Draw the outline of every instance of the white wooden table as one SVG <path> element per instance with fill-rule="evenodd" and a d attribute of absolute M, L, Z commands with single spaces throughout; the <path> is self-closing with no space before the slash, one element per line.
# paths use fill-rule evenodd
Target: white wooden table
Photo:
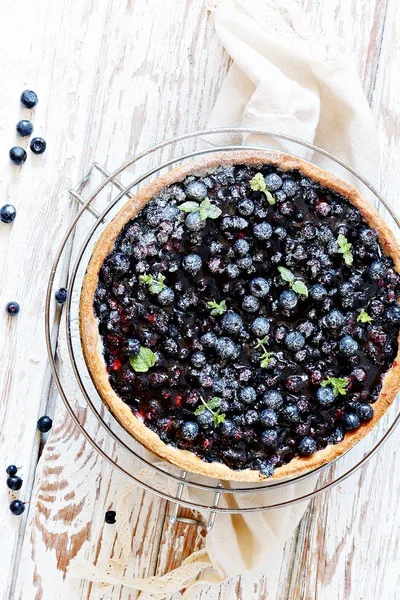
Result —
<path fill-rule="evenodd" d="M 230 62 L 219 44 L 201 0 L 20 0 L 2 0 L 0 8 L 0 186 L 2 201 L 15 204 L 19 213 L 13 226 L 0 225 L 0 307 L 13 298 L 21 304 L 21 314 L 12 321 L 1 312 L 0 443 L 0 472 L 11 462 L 22 466 L 24 485 L 19 497 L 30 502 L 22 518 L 13 516 L 8 509 L 11 496 L 5 485 L 0 485 L 0 597 L 26 600 L 135 599 L 136 593 L 118 586 L 104 592 L 89 583 L 64 577 L 71 559 L 80 553 L 94 558 L 113 534 L 104 525 L 104 511 L 116 502 L 123 479 L 98 457 L 72 425 L 51 384 L 44 340 L 44 307 L 46 279 L 58 245 L 76 209 L 66 192 L 95 158 L 113 170 L 135 151 L 171 136 L 203 128 Z M 400 512 L 397 507 L 400 493 L 400 469 L 395 454 L 400 439 L 398 431 L 367 467 L 333 491 L 314 500 L 295 535 L 287 546 L 278 578 L 253 582 L 239 579 L 200 594 L 201 600 L 255 599 L 300 600 L 393 600 L 400 597 Z M 309 12 L 316 33 L 334 31 L 343 36 L 354 57 L 377 122 L 383 159 L 381 188 L 385 196 L 400 210 L 399 136 L 400 132 L 400 4 L 395 0 L 301 0 L 305 11 Z M 139 490 L 131 519 L 136 559 L 131 574 L 146 575 L 166 572 L 203 543 L 203 537 L 188 525 L 168 526 L 165 516 L 165 502 Z M 30 155 L 22 170 L 9 164 L 8 149 L 16 143 L 15 123 L 31 113 L 19 106 L 19 95 L 27 86 L 36 90 L 41 100 L 32 114 L 37 134 L 46 138 L 49 150 L 41 157 Z M 35 424 L 39 415 L 55 413 L 55 424 L 43 454 Z M 58 312 L 54 319 L 54 335 L 58 335 Z"/>

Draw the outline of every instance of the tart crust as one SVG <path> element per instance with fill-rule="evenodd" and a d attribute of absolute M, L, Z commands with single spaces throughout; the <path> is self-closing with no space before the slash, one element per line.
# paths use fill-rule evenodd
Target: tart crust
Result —
<path fill-rule="evenodd" d="M 185 470 L 206 476 L 230 481 L 257 482 L 265 479 L 274 480 L 300 475 L 333 461 L 345 453 L 370 432 L 393 402 L 400 387 L 400 333 L 398 337 L 399 350 L 392 366 L 385 375 L 381 392 L 378 399 L 374 404 L 374 417 L 369 421 L 361 424 L 357 430 L 346 433 L 343 441 L 335 445 L 330 445 L 308 457 L 296 457 L 287 464 L 277 468 L 272 476 L 267 478 L 255 470 L 233 470 L 221 463 L 215 462 L 208 463 L 190 451 L 178 449 L 165 443 L 136 416 L 111 387 L 102 352 L 102 343 L 93 307 L 94 296 L 98 283 L 99 271 L 105 259 L 113 248 L 116 239 L 125 224 L 130 220 L 155 196 L 164 188 L 183 179 L 188 174 L 202 174 L 223 165 L 241 164 L 260 165 L 270 163 L 282 170 L 296 170 L 347 198 L 359 211 L 369 226 L 377 232 L 380 245 L 394 262 L 397 272 L 400 272 L 400 245 L 393 233 L 377 211 L 355 188 L 328 172 L 304 160 L 279 152 L 263 150 L 243 151 L 219 153 L 198 161 L 193 161 L 171 170 L 143 188 L 127 202 L 102 233 L 95 246 L 83 282 L 80 301 L 80 332 L 84 356 L 95 387 L 113 415 L 128 432 L 147 449 L 171 463 Z"/>

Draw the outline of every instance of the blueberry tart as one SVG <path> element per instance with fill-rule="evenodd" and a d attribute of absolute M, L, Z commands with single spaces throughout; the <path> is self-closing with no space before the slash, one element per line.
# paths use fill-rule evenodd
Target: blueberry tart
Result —
<path fill-rule="evenodd" d="M 253 482 L 268 478 L 284 478 L 307 472 L 342 455 L 369 432 L 392 403 L 400 386 L 398 344 L 400 324 L 400 244 L 379 214 L 353 187 L 306 161 L 276 152 L 259 151 L 228 153 L 173 169 L 148 185 L 127 202 L 101 235 L 90 258 L 81 293 L 80 328 L 85 361 L 99 394 L 123 427 L 150 451 L 181 468 L 207 476 L 229 480 Z"/>

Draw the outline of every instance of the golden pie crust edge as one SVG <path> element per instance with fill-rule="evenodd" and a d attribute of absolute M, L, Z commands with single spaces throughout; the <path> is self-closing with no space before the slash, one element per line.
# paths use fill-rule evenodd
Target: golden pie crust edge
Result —
<path fill-rule="evenodd" d="M 348 451 L 370 432 L 393 402 L 400 387 L 400 333 L 398 337 L 399 350 L 391 368 L 386 373 L 379 398 L 374 404 L 374 416 L 370 421 L 362 423 L 356 431 L 346 433 L 343 441 L 335 445 L 330 445 L 308 457 L 296 457 L 287 464 L 277 468 L 272 476 L 267 478 L 255 470 L 233 470 L 221 463 L 214 462 L 208 463 L 190 451 L 178 449 L 166 444 L 138 418 L 114 391 L 110 385 L 102 350 L 102 344 L 93 307 L 94 296 L 98 283 L 99 271 L 105 259 L 113 248 L 116 239 L 125 224 L 130 220 L 154 197 L 164 188 L 183 179 L 188 175 L 209 172 L 222 165 L 243 164 L 255 165 L 273 164 L 282 170 L 297 170 L 347 198 L 359 211 L 369 226 L 377 232 L 380 245 L 393 260 L 397 270 L 400 274 L 400 246 L 393 233 L 377 211 L 355 188 L 323 169 L 304 160 L 279 152 L 264 150 L 242 151 L 214 154 L 199 160 L 189 162 L 171 170 L 143 188 L 127 202 L 101 234 L 93 250 L 82 285 L 79 313 L 81 339 L 85 360 L 96 389 L 116 419 L 138 442 L 158 456 L 182 469 L 205 476 L 231 481 L 248 482 L 259 482 L 265 479 L 274 480 L 301 475 L 333 461 Z"/>

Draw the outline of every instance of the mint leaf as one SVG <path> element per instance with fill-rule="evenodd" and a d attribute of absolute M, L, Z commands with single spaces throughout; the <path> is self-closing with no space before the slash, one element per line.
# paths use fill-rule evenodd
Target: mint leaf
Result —
<path fill-rule="evenodd" d="M 257 339 L 257 343 L 254 348 L 254 349 L 258 349 L 260 348 L 264 349 L 264 343 L 265 345 L 268 341 L 269 337 L 267 334 L 265 337 L 260 339 L 258 337 Z"/>
<path fill-rule="evenodd" d="M 217 218 L 222 214 L 222 210 L 217 206 L 215 204 L 211 204 L 208 213 L 208 217 L 212 219 L 216 219 Z"/>
<path fill-rule="evenodd" d="M 374 319 L 370 316 L 368 314 L 363 308 L 357 317 L 357 322 L 366 323 L 371 323 L 373 320 Z"/>
<path fill-rule="evenodd" d="M 178 206 L 179 209 L 184 212 L 191 213 L 199 210 L 200 207 L 198 203 L 193 201 L 188 201 Z"/>
<path fill-rule="evenodd" d="M 220 407 L 221 403 L 221 398 L 217 397 L 213 397 L 208 401 L 207 406 L 209 410 L 212 410 Z"/>
<path fill-rule="evenodd" d="M 212 397 L 207 403 L 200 395 L 200 399 L 202 404 L 196 409 L 194 414 L 198 415 L 202 414 L 206 409 L 213 415 L 214 426 L 217 426 L 225 421 L 225 414 L 220 412 L 221 398 L 217 397 Z"/>
<path fill-rule="evenodd" d="M 206 409 L 206 405 L 203 404 L 201 405 L 196 409 L 194 414 L 197 415 L 199 415 L 203 413 Z"/>
<path fill-rule="evenodd" d="M 297 294 L 303 295 L 308 298 L 308 289 L 306 285 L 302 281 L 298 280 L 295 280 L 291 285 L 291 289 Z"/>
<path fill-rule="evenodd" d="M 216 301 L 211 301 L 207 302 L 208 307 L 212 309 L 210 314 L 213 316 L 217 316 L 223 314 L 227 311 L 226 301 L 222 300 L 220 303 L 214 302 Z"/>
<path fill-rule="evenodd" d="M 138 355 L 128 358 L 131 366 L 135 372 L 146 372 L 155 365 L 157 360 L 156 356 L 151 349 L 141 346 Z"/>
<path fill-rule="evenodd" d="M 283 280 L 289 283 L 291 283 L 294 281 L 295 277 L 292 272 L 288 269 L 284 267 L 280 266 L 278 266 L 278 270 Z"/>
<path fill-rule="evenodd" d="M 267 189 L 264 177 L 263 177 L 262 173 L 258 173 L 249 181 L 252 191 L 260 191 L 264 193 L 269 204 L 273 206 L 276 202 L 269 190 Z"/>
<path fill-rule="evenodd" d="M 352 244 L 348 242 L 347 238 L 342 234 L 339 234 L 338 238 L 337 239 L 337 243 L 339 247 L 339 251 L 343 256 L 344 260 L 347 265 L 352 265 L 353 261 L 353 255 L 351 251 L 352 247 Z"/>
<path fill-rule="evenodd" d="M 346 395 L 346 388 L 348 387 L 349 383 L 348 379 L 344 378 L 337 378 L 329 376 L 321 384 L 322 387 L 326 387 L 329 385 L 331 385 L 333 392 L 335 396 L 342 395 Z"/>
<path fill-rule="evenodd" d="M 214 426 L 216 427 L 220 424 L 224 422 L 225 422 L 225 415 L 224 413 L 220 413 L 219 408 L 213 415 L 214 422 Z"/>
<path fill-rule="evenodd" d="M 209 214 L 210 206 L 211 208 L 211 203 L 208 197 L 206 197 L 201 203 L 199 209 L 200 215 L 200 219 L 202 220 L 206 220 Z"/>
<path fill-rule="evenodd" d="M 158 294 L 166 288 L 164 282 L 166 277 L 160 273 L 154 279 L 153 275 L 147 275 L 147 274 L 139 276 L 139 280 L 146 285 L 148 285 L 150 293 Z"/>
<path fill-rule="evenodd" d="M 273 355 L 273 352 L 267 352 L 269 351 L 262 353 L 260 364 L 261 368 L 265 368 L 269 366 L 271 359 Z"/>

